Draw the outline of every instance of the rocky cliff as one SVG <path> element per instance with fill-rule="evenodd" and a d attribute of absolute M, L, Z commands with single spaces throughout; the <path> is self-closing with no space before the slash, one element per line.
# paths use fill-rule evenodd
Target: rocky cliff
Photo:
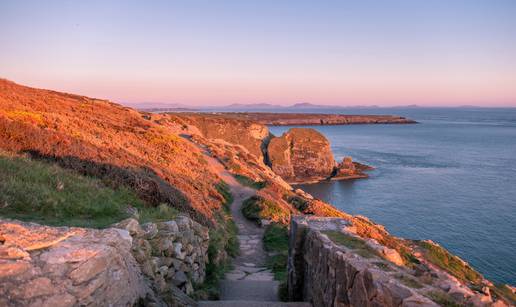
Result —
<path fill-rule="evenodd" d="M 256 122 L 244 119 L 228 119 L 221 115 L 207 113 L 203 114 L 195 113 L 170 113 L 167 118 L 183 123 L 186 126 L 190 126 L 197 130 L 205 137 L 209 139 L 221 139 L 230 143 L 242 145 L 259 159 L 264 159 L 264 153 L 265 147 L 270 137 L 270 133 L 267 127 Z"/>

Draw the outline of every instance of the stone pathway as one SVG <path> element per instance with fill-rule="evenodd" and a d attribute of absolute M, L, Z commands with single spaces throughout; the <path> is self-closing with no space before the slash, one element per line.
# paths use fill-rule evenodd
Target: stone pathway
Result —
<path fill-rule="evenodd" d="M 279 302 L 278 293 L 279 282 L 274 279 L 274 275 L 266 266 L 267 255 L 263 246 L 263 238 L 264 230 L 253 222 L 246 219 L 241 212 L 242 203 L 248 198 L 256 194 L 256 190 L 242 185 L 227 171 L 221 163 L 212 157 L 206 156 L 209 165 L 228 185 L 234 198 L 231 208 L 231 212 L 239 233 L 238 237 L 240 244 L 240 255 L 233 260 L 234 269 L 225 275 L 225 279 L 221 281 L 221 301 L 205 301 L 199 302 L 199 306 L 245 306 L 249 307 L 258 306 L 312 306 L 307 303 L 287 303 Z"/>

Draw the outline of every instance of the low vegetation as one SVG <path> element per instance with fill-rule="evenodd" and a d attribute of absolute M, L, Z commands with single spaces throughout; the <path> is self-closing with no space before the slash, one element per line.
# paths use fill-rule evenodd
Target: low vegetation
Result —
<path fill-rule="evenodd" d="M 448 294 L 443 292 L 437 291 L 432 291 L 426 294 L 431 300 L 432 300 L 439 305 L 445 307 L 461 307 L 465 305 L 463 305 L 456 303 L 454 299 Z"/>
<path fill-rule="evenodd" d="M 309 202 L 305 199 L 296 195 L 288 195 L 288 194 L 283 198 L 295 208 L 301 212 L 305 212 L 309 207 Z"/>
<path fill-rule="evenodd" d="M 72 171 L 63 169 L 55 165 L 25 158 L 0 156 L 0 216 L 50 225 L 63 225 L 102 228 L 121 220 L 129 216 L 128 206 L 137 207 L 144 217 L 150 219 L 159 215 L 166 216 L 173 214 L 172 210 L 164 207 L 156 208 L 146 208 L 141 200 L 129 189 L 122 187 L 115 189 L 105 186 L 100 180 L 80 175 Z"/>
<path fill-rule="evenodd" d="M 252 179 L 244 175 L 236 174 L 234 176 L 237 181 L 241 184 L 248 187 L 259 190 L 265 188 L 266 186 L 266 182 L 264 181 L 255 181 Z"/>
<path fill-rule="evenodd" d="M 414 289 L 418 289 L 423 288 L 423 285 L 413 278 L 408 276 L 409 275 L 401 274 L 397 274 L 393 276 L 406 286 Z"/>
<path fill-rule="evenodd" d="M 224 200 L 223 206 L 225 210 L 216 214 L 217 222 L 217 226 L 209 230 L 210 241 L 208 249 L 208 261 L 206 269 L 206 277 L 205 282 L 201 285 L 197 285 L 194 297 L 198 299 L 219 299 L 219 282 L 227 271 L 231 269 L 230 257 L 236 257 L 239 252 L 239 243 L 237 237 L 237 227 L 230 215 L 230 208 L 233 201 L 233 196 L 230 191 L 228 186 L 225 182 L 221 181 L 216 186 L 217 191 L 223 196 Z"/>
<path fill-rule="evenodd" d="M 245 200 L 242 206 L 242 212 L 245 217 L 250 220 L 254 221 L 260 225 L 262 219 L 275 220 L 288 220 L 288 212 L 285 212 L 280 206 L 280 205 L 271 200 L 266 199 L 261 196 L 255 195 Z"/>
<path fill-rule="evenodd" d="M 273 223 L 266 227 L 263 239 L 264 247 L 269 254 L 267 265 L 273 272 L 276 280 L 280 281 L 279 294 L 281 300 L 285 301 L 287 298 L 287 272 L 288 250 L 288 228 L 281 224 Z"/>
<path fill-rule="evenodd" d="M 473 284 L 479 283 L 482 279 L 481 275 L 473 269 L 466 263 L 459 258 L 451 254 L 445 249 L 438 245 L 423 241 L 420 241 L 416 244 L 421 248 L 425 255 L 425 258 L 442 269 L 446 271 L 457 278 L 463 281 L 469 282 Z"/>
<path fill-rule="evenodd" d="M 355 251 L 355 253 L 365 258 L 372 258 L 378 255 L 376 251 L 371 248 L 362 240 L 351 236 L 346 234 L 339 231 L 324 231 L 323 233 L 328 236 L 330 240 L 339 245 L 342 245 L 346 247 Z"/>
<path fill-rule="evenodd" d="M 375 262 L 374 264 L 380 269 L 386 272 L 392 272 L 393 270 L 393 268 L 388 264 L 384 262 Z"/>
<path fill-rule="evenodd" d="M 507 285 L 501 284 L 497 284 L 497 285 L 490 287 L 491 293 L 495 298 L 503 298 L 506 300 L 512 305 L 516 306 L 516 295 Z"/>
<path fill-rule="evenodd" d="M 178 210 L 166 204 L 161 204 L 156 207 L 146 207 L 142 210 L 139 210 L 139 223 L 156 222 L 169 221 L 176 218 L 179 212 Z"/>

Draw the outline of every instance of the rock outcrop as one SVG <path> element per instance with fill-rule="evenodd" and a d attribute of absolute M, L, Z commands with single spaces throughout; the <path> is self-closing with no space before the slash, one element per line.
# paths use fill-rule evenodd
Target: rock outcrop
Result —
<path fill-rule="evenodd" d="M 131 305 L 148 296 L 152 296 L 152 291 L 148 286 L 138 265 L 131 253 L 132 239 L 127 231 L 118 229 L 109 229 L 99 230 L 79 228 L 40 226 L 42 225 L 5 220 L 0 220 L 0 306 L 68 306 L 83 305 L 126 306 Z"/>
<path fill-rule="evenodd" d="M 276 137 L 271 139 L 268 146 L 268 156 L 270 165 L 273 171 L 289 182 L 297 182 L 318 181 L 330 177 L 334 170 L 335 164 L 329 141 L 320 133 L 313 129 L 301 128 L 292 128 L 280 137 Z"/>
<path fill-rule="evenodd" d="M 288 182 L 295 183 L 313 182 L 328 179 L 336 180 L 347 179 L 366 178 L 368 175 L 362 171 L 372 169 L 365 165 L 353 162 L 351 157 L 345 157 L 341 163 L 337 164 L 334 159 L 329 142 L 322 134 L 313 129 L 307 128 L 293 128 L 279 137 L 274 137 L 270 140 L 267 150 L 269 164 L 272 170 Z"/>
<path fill-rule="evenodd" d="M 364 171 L 373 169 L 372 167 L 359 163 L 353 161 L 351 157 L 345 157 L 341 163 L 338 163 L 331 179 L 333 180 L 350 179 L 367 178 L 368 176 Z"/>
<path fill-rule="evenodd" d="M 194 126 L 205 138 L 212 139 L 221 139 L 227 142 L 240 145 L 246 148 L 251 153 L 255 155 L 258 159 L 263 160 L 264 156 L 263 152 L 270 136 L 270 132 L 266 126 L 256 122 L 248 120 L 227 118 L 216 113 L 214 114 L 182 113 L 180 114 L 168 114 L 168 117 L 177 121 L 181 121 L 185 124 Z"/>

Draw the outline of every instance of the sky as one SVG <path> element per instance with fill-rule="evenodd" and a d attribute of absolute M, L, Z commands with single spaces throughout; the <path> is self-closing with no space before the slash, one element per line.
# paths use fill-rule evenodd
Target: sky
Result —
<path fill-rule="evenodd" d="M 516 106 L 516 0 L 430 0 L 292 1 L 272 0 L 250 1 L 201 1 L 195 0 L 173 1 L 58 1 L 0 0 L 0 77 L 26 85 L 69 92 L 126 103 L 157 102 L 182 104 L 192 106 L 240 103 L 269 103 L 285 105 L 302 102 L 332 105 L 368 105 L 391 106 L 414 104 L 425 106 L 477 105 L 482 106 Z"/>

